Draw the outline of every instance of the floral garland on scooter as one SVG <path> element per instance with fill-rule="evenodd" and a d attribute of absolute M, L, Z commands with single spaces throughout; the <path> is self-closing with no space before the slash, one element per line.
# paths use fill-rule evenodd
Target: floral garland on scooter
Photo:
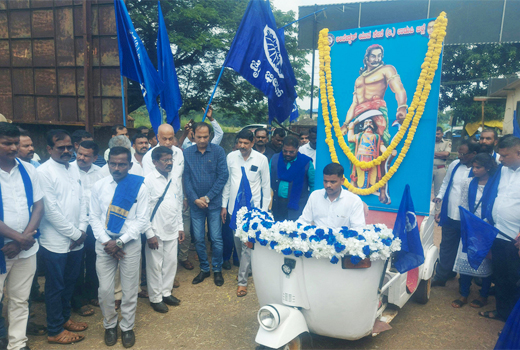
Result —
<path fill-rule="evenodd" d="M 268 246 L 273 250 L 284 255 L 292 255 L 299 257 L 322 259 L 329 259 L 332 264 L 336 264 L 345 256 L 350 256 L 350 262 L 354 265 L 369 257 L 371 261 L 388 259 L 392 253 L 401 249 L 401 240 L 393 235 L 392 230 L 387 228 L 385 224 L 368 225 L 363 228 L 353 229 L 344 226 L 340 229 L 336 229 L 306 225 L 292 221 L 275 222 L 271 214 L 256 208 L 249 210 L 243 206 L 237 213 L 237 225 L 236 236 L 240 238 L 242 242 L 258 243 L 263 246 Z"/>

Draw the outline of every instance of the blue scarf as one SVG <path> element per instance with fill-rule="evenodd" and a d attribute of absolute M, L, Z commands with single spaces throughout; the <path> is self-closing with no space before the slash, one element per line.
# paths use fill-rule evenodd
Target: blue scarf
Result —
<path fill-rule="evenodd" d="M 494 225 L 494 221 L 492 217 L 492 212 L 495 200 L 497 196 L 499 183 L 500 183 L 502 164 L 500 164 L 497 169 L 496 173 L 490 178 L 486 184 L 483 194 L 482 199 L 481 218 L 486 220 L 492 225 Z"/>
<path fill-rule="evenodd" d="M 120 181 L 117 186 L 111 203 L 109 206 L 106 221 L 106 227 L 112 234 L 119 234 L 122 228 L 131 208 L 135 202 L 141 186 L 144 180 L 143 177 L 131 174 L 128 174 L 125 178 Z"/>
<path fill-rule="evenodd" d="M 18 163 L 18 167 L 24 186 L 27 200 L 27 204 L 29 212 L 29 222 L 32 214 L 31 210 L 33 205 L 33 191 L 32 182 L 29 175 L 19 159 L 15 159 Z M 0 274 L 6 274 L 6 264 L 5 257 L 4 253 L 0 250 Z M 2 196 L 1 189 L 0 185 L 0 221 L 4 221 L 3 201 Z M 4 246 L 4 237 L 0 235 L 0 249 L 3 248 Z M 33 238 L 38 238 L 40 235 L 39 229 Z"/>
<path fill-rule="evenodd" d="M 284 161 L 282 153 L 279 154 L 278 167 L 278 178 L 283 181 L 288 182 L 292 182 L 292 186 L 289 197 L 288 209 L 299 210 L 299 202 L 303 188 L 303 185 L 305 177 L 305 168 L 312 158 L 298 152 L 296 159 L 291 163 L 291 165 L 288 169 Z"/>

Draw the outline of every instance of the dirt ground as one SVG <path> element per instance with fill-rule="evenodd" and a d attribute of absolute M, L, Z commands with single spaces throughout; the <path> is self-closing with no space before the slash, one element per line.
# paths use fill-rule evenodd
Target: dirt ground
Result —
<path fill-rule="evenodd" d="M 225 284 L 221 287 L 214 286 L 212 277 L 197 285 L 192 285 L 191 281 L 198 272 L 198 268 L 188 271 L 180 267 L 177 275 L 181 285 L 173 294 L 183 301 L 179 307 L 170 307 L 169 313 L 161 314 L 153 311 L 146 299 L 139 299 L 135 326 L 136 342 L 134 349 L 254 349 L 257 345 L 254 340 L 258 329 L 256 314 L 259 307 L 255 292 L 253 280 L 250 279 L 249 294 L 241 299 L 235 296 L 237 267 L 229 271 L 224 271 Z M 458 297 L 458 281 L 450 280 L 445 288 L 437 287 L 432 290 L 430 301 L 424 306 L 411 301 L 407 303 L 391 323 L 392 329 L 374 337 L 367 337 L 357 341 L 347 341 L 312 335 L 304 337 L 303 349 L 493 349 L 497 339 L 497 332 L 501 330 L 503 322 L 488 320 L 478 316 L 478 310 L 467 306 L 457 310 L 451 307 L 451 301 Z M 95 308 L 96 314 L 90 317 L 81 317 L 75 314 L 71 317 L 75 320 L 88 322 L 89 328 L 85 333 L 87 339 L 69 347 L 73 349 L 91 349 L 106 348 L 103 338 L 104 332 L 100 308 Z M 47 344 L 46 337 L 37 337 L 31 336 L 28 345 L 33 349 L 64 349 L 64 346 Z M 45 325 L 45 308 L 43 304 L 35 304 L 36 318 L 31 320 Z M 489 305 L 482 310 L 494 310 L 494 298 L 491 296 Z M 473 284 L 470 299 L 477 296 L 478 287 Z M 436 227 L 436 245 L 440 243 L 440 228 Z M 113 349 L 123 349 L 120 339 Z M 195 263 L 194 252 L 190 252 L 190 260 Z"/>

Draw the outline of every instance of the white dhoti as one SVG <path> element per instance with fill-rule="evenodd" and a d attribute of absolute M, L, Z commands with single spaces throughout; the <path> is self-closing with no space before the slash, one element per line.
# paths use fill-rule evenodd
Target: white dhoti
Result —
<path fill-rule="evenodd" d="M 163 298 L 171 295 L 171 291 L 173 287 L 175 277 L 177 269 L 177 259 L 178 239 L 176 239 L 165 241 L 156 236 L 158 241 L 158 249 L 153 250 L 147 245 L 145 249 L 146 261 L 147 284 L 150 303 L 157 303 L 162 302 Z"/>

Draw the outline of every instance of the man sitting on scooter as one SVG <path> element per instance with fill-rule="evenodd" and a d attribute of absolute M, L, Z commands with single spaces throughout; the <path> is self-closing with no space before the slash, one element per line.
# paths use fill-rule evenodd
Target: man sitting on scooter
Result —
<path fill-rule="evenodd" d="M 302 214 L 297 221 L 302 223 L 325 227 L 338 228 L 345 226 L 352 228 L 357 228 L 365 226 L 364 204 L 358 196 L 341 187 L 345 180 L 344 175 L 344 169 L 339 163 L 329 163 L 323 170 L 323 182 L 324 188 L 319 190 L 315 190 L 310 196 Z"/>

